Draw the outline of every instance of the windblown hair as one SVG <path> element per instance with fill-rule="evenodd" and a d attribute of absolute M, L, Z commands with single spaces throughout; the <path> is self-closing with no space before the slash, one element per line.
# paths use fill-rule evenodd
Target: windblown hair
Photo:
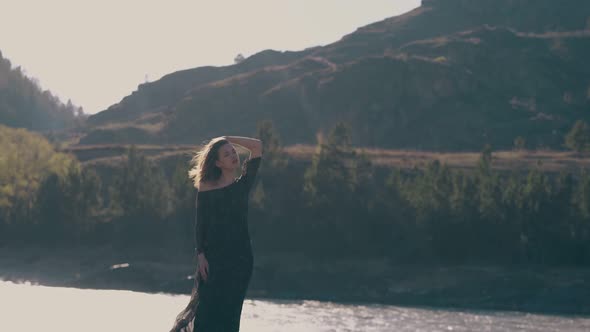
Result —
<path fill-rule="evenodd" d="M 223 138 L 219 137 L 210 140 L 204 147 L 195 154 L 191 161 L 193 167 L 189 170 L 188 175 L 193 181 L 195 188 L 199 189 L 199 184 L 204 181 L 215 181 L 219 179 L 222 173 L 221 169 L 214 164 L 218 158 L 219 149 L 224 145 L 229 143 L 229 141 Z"/>

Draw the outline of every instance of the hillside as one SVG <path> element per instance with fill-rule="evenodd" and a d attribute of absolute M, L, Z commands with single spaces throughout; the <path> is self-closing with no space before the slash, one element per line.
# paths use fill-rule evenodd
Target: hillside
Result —
<path fill-rule="evenodd" d="M 63 103 L 49 91 L 42 91 L 37 82 L 25 75 L 19 67 L 14 68 L 9 60 L 3 57 L 0 51 L 0 123 L 12 127 L 24 128 L 37 131 L 57 130 L 72 127 L 81 120 L 82 109 L 75 106 L 70 102 L 66 104 Z"/>
<path fill-rule="evenodd" d="M 506 150 L 493 152 L 493 159 L 492 168 L 500 172 L 526 172 L 531 169 L 538 169 L 547 174 L 557 174 L 561 172 L 575 173 L 590 166 L 590 156 L 569 151 L 537 150 Z M 364 153 L 368 159 L 375 167 L 388 170 L 394 168 L 404 169 L 423 168 L 436 160 L 452 169 L 464 170 L 468 172 L 476 169 L 481 157 L 481 152 L 441 152 L 410 150 L 391 150 L 375 148 L 355 148 L 357 153 Z M 118 167 L 131 146 L 122 144 L 111 145 L 78 145 L 65 147 L 61 152 L 75 156 L 83 165 L 93 167 Z M 166 169 L 174 166 L 173 163 L 182 160 L 188 161 L 199 147 L 198 145 L 184 145 L 133 145 L 137 150 Z M 283 147 L 283 151 L 293 163 L 309 165 L 317 149 L 314 145 L 297 145 Z"/>
<path fill-rule="evenodd" d="M 590 53 L 590 4 L 572 0 L 557 3 L 549 0 L 502 0 L 498 1 L 430 0 L 411 12 L 363 27 L 332 44 L 296 52 L 264 51 L 239 64 L 223 67 L 204 67 L 170 74 L 155 82 L 142 85 L 133 93 L 108 109 L 91 117 L 80 144 L 130 143 L 153 144 L 191 144 L 221 133 L 252 135 L 259 120 L 272 119 L 286 144 L 315 143 L 318 132 L 326 132 L 338 119 L 352 123 L 355 144 L 374 147 L 444 150 L 479 150 L 486 142 L 499 149 L 510 148 L 518 135 L 524 137 L 529 147 L 562 148 L 563 136 L 577 119 L 589 120 L 590 93 L 589 68 L 585 63 Z"/>

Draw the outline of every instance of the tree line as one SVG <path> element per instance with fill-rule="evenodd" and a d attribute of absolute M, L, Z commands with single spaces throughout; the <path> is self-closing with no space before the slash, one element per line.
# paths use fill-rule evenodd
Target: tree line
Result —
<path fill-rule="evenodd" d="M 69 128 L 80 125 L 84 120 L 84 113 L 82 108 L 73 104 L 69 99 L 65 104 L 55 95 L 48 90 L 43 90 L 37 80 L 26 76 L 23 69 L 19 66 L 13 68 L 13 64 L 0 53 L 0 124 L 39 131 L 53 131 L 65 128 Z"/>
<path fill-rule="evenodd" d="M 539 166 L 526 172 L 493 170 L 493 150 L 488 146 L 482 150 L 477 168 L 470 170 L 452 169 L 435 160 L 425 167 L 408 169 L 378 167 L 352 145 L 351 127 L 343 122 L 336 124 L 326 139 L 318 143 L 312 161 L 292 160 L 282 149 L 279 135 L 269 121 L 260 122 L 256 135 L 264 141 L 264 159 L 251 197 L 250 228 L 254 250 L 259 254 L 283 252 L 299 252 L 318 259 L 354 257 L 386 257 L 400 263 L 513 263 L 583 265 L 590 264 L 590 173 L 586 168 L 576 172 L 554 174 L 543 172 Z M 109 244 L 124 247 L 158 246 L 176 253 L 192 253 L 195 191 L 187 176 L 189 156 L 155 162 L 131 147 L 121 164 L 114 168 L 83 167 L 72 157 L 54 151 L 43 137 L 23 131 L 0 127 L 0 147 L 7 157 L 0 158 L 0 242 L 57 246 L 96 245 Z"/>

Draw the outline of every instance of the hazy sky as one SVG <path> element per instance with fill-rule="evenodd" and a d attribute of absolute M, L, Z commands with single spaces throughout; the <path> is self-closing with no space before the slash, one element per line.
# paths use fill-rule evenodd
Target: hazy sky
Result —
<path fill-rule="evenodd" d="M 87 113 L 94 113 L 105 109 L 133 91 L 147 78 L 150 82 L 174 71 L 208 65 L 230 65 L 238 52 L 248 56 L 265 49 L 286 50 L 298 50 L 334 42 L 359 27 L 388 17 L 397 15 L 419 6 L 421 0 L 252 0 L 248 1 L 160 0 L 0 0 L 0 50 L 13 64 L 22 66 L 28 75 L 38 79 L 43 89 L 49 89 L 65 101 L 69 99 L 83 107 Z"/>

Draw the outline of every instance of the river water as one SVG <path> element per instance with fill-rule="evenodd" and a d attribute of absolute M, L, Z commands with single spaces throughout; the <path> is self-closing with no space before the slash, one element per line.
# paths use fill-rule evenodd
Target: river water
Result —
<path fill-rule="evenodd" d="M 244 304 L 241 323 L 241 332 L 268 332 L 272 331 L 289 332 L 365 331 L 370 332 L 399 331 L 590 331 L 590 317 L 568 317 L 510 312 L 441 310 L 420 308 L 408 308 L 384 305 L 353 305 L 314 301 L 253 300 L 247 299 Z M 0 281 L 0 331 L 12 331 L 106 332 L 125 331 L 158 332 L 169 331 L 176 314 L 188 303 L 189 295 L 149 294 L 129 291 L 76 289 L 72 288 L 49 287 Z"/>

